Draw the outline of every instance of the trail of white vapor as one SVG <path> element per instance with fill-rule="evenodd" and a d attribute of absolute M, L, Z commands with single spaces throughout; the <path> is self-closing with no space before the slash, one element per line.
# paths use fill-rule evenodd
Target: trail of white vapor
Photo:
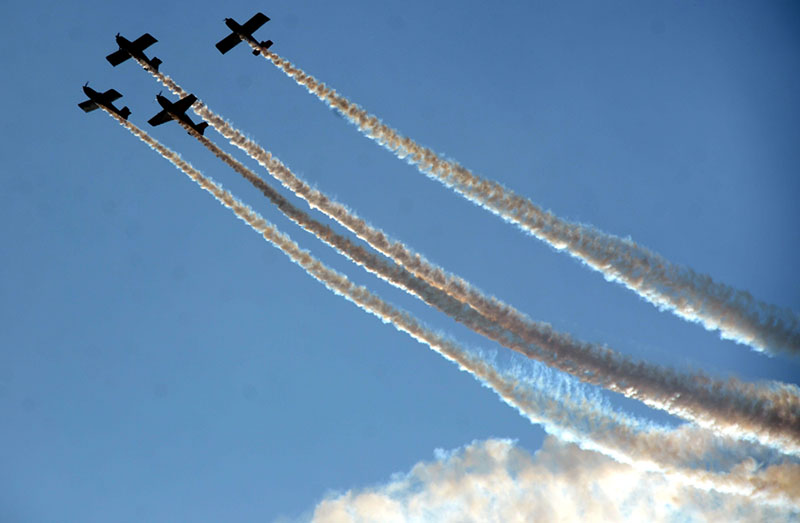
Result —
<path fill-rule="evenodd" d="M 502 374 L 483 356 L 467 351 L 453 341 L 427 328 L 411 315 L 389 304 L 363 287 L 355 285 L 345 276 L 327 267 L 238 199 L 198 171 L 176 153 L 161 144 L 133 124 L 110 112 L 105 112 L 178 168 L 303 269 L 327 288 L 429 347 L 474 376 L 535 422 L 545 424 L 550 431 L 604 453 L 615 459 L 648 470 L 657 470 L 672 478 L 699 488 L 734 494 L 755 496 L 768 503 L 783 505 L 797 502 L 782 482 L 758 473 L 746 464 L 723 474 L 681 467 L 680 463 L 688 452 L 705 453 L 711 451 L 720 440 L 702 430 L 689 429 L 691 438 L 680 432 L 668 432 L 656 429 L 645 431 L 635 420 L 609 411 L 581 387 L 563 387 L 550 377 L 550 371 L 545 369 L 541 374 L 521 380 L 508 373 Z M 796 469 L 787 469 L 791 480 L 796 477 Z M 740 444 L 725 440 L 726 444 L 735 446 Z"/>
<path fill-rule="evenodd" d="M 532 320 L 514 308 L 480 291 L 464 280 L 445 271 L 399 242 L 389 239 L 383 231 L 372 226 L 341 204 L 312 188 L 275 157 L 237 130 L 198 100 L 193 106 L 195 111 L 233 144 L 245 151 L 286 187 L 309 203 L 353 232 L 371 246 L 426 282 L 471 307 L 495 326 L 478 319 L 470 327 L 527 356 L 574 375 L 583 381 L 604 387 L 707 427 L 735 437 L 758 440 L 789 453 L 800 453 L 800 396 L 794 386 L 778 383 L 750 384 L 731 378 L 723 382 L 697 372 L 688 374 L 641 361 L 635 361 L 606 347 L 579 341 L 566 334 L 554 331 L 550 325 Z M 187 93 L 165 74 L 148 70 L 162 83 L 181 97 Z M 265 183 L 251 172 L 237 170 L 283 209 L 287 209 L 264 189 Z M 457 319 L 468 317 L 468 313 L 448 303 L 446 312 Z M 506 337 L 497 327 L 511 331 L 518 339 Z M 501 341 L 491 335 L 505 337 Z"/>
<path fill-rule="evenodd" d="M 629 240 L 605 233 L 589 226 L 561 219 L 496 182 L 478 176 L 455 162 L 445 159 L 384 124 L 380 120 L 275 53 L 255 47 L 253 48 L 330 107 L 338 111 L 363 133 L 428 175 L 466 198 L 560 250 L 564 250 L 604 275 L 607 280 L 621 283 L 661 309 L 668 310 L 689 321 L 699 323 L 709 330 L 719 330 L 721 336 L 773 355 L 781 353 L 800 356 L 800 317 L 793 312 L 757 300 L 748 293 L 714 281 L 708 276 L 670 262 L 661 256 Z"/>

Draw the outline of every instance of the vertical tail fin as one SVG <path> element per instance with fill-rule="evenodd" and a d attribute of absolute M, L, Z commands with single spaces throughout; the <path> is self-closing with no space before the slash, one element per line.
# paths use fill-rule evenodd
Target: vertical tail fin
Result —
<path fill-rule="evenodd" d="M 131 113 L 130 109 L 126 106 L 124 106 L 120 111 L 120 115 L 123 119 L 127 120 L 129 116 Z"/>
<path fill-rule="evenodd" d="M 158 71 L 158 68 L 162 61 L 156 57 L 153 57 L 150 62 L 151 67 L 156 71 Z"/>
<path fill-rule="evenodd" d="M 201 122 L 203 123 L 199 123 L 196 127 L 196 131 L 201 135 L 205 134 L 204 133 L 204 130 L 210 125 L 206 122 Z"/>

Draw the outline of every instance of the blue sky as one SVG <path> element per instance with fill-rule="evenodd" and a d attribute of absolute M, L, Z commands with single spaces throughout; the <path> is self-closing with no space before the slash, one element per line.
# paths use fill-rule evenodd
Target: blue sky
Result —
<path fill-rule="evenodd" d="M 162 70 L 281 159 L 296 173 L 437 263 L 532 316 L 587 341 L 601 342 L 637 358 L 724 375 L 799 383 L 798 362 L 762 356 L 652 307 L 641 299 L 461 198 L 381 149 L 265 61 L 238 47 L 223 58 L 212 45 L 226 34 L 224 16 L 243 21 L 259 10 L 273 18 L 256 36 L 275 41 L 273 49 L 402 132 L 563 216 L 633 240 L 770 303 L 800 311 L 798 211 L 800 140 L 800 11 L 790 2 L 505 2 L 408 2 L 158 3 L 145 3 L 33 2 L 9 5 L 0 24 L 6 36 L 2 181 L 7 204 L 0 209 L 0 417 L 0 519 L 12 521 L 259 521 L 306 515 L 325 494 L 382 482 L 435 452 L 491 437 L 511 438 L 535 453 L 544 434 L 443 358 L 325 290 L 157 155 L 99 111 L 86 115 L 77 108 L 85 81 L 97 90 L 118 89 L 140 127 L 159 109 L 154 96 L 162 88 L 132 61 L 112 69 L 103 57 L 114 50 L 117 31 L 132 39 L 148 31 L 160 41 L 147 51 L 163 60 Z M 274 212 L 259 195 L 173 123 L 152 130 L 151 134 L 244 199 L 325 262 L 471 346 L 492 349 L 492 344 L 358 269 Z M 209 128 L 207 136 L 232 150 Z"/>

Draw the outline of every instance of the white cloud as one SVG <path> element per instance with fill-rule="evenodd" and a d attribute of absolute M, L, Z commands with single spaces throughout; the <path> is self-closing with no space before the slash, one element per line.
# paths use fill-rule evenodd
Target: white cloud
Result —
<path fill-rule="evenodd" d="M 698 521 L 783 520 L 800 515 L 759 504 L 743 497 L 729 496 L 701 491 L 670 482 L 662 474 L 645 472 L 617 462 L 603 455 L 548 437 L 540 450 L 533 455 L 510 440 L 494 439 L 474 443 L 452 452 L 437 451 L 434 461 L 417 463 L 407 474 L 397 474 L 386 485 L 329 496 L 316 507 L 312 519 L 321 523 L 431 521 L 465 522 L 592 521 Z"/>

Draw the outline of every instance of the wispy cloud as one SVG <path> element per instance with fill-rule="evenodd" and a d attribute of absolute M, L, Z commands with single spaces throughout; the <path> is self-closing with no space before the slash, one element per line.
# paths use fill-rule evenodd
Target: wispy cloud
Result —
<path fill-rule="evenodd" d="M 645 472 L 614 461 L 603 455 L 548 436 L 540 450 L 532 454 L 511 441 L 502 439 L 479 440 L 454 451 L 437 451 L 434 460 L 417 463 L 409 472 L 395 474 L 389 482 L 373 487 L 329 494 L 314 510 L 313 520 L 319 523 L 347 522 L 468 521 L 504 522 L 556 521 L 785 521 L 800 515 L 797 508 L 765 506 L 745 496 L 726 496 L 685 486 L 658 474 Z"/>

